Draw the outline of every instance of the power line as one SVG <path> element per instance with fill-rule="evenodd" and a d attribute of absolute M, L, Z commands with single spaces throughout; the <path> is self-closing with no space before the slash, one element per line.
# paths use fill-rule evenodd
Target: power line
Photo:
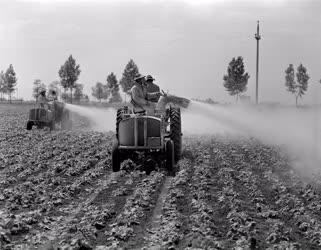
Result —
<path fill-rule="evenodd" d="M 256 104 L 258 104 L 258 86 L 259 70 L 259 41 L 261 38 L 260 34 L 259 33 L 259 21 L 257 21 L 257 33 L 255 34 L 255 38 L 257 41 L 257 46 L 256 63 Z"/>

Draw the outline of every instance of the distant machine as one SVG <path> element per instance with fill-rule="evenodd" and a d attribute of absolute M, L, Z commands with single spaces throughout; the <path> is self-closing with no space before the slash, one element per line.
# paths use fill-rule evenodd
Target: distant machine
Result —
<path fill-rule="evenodd" d="M 35 107 L 29 110 L 29 116 L 26 127 L 27 130 L 31 130 L 33 126 L 35 126 L 40 129 L 45 127 L 49 127 L 50 130 L 54 130 L 56 125 L 60 125 L 61 129 L 68 130 L 70 130 L 72 126 L 72 121 L 71 121 L 69 112 L 65 107 L 65 103 L 55 101 L 50 104 L 51 109 L 47 109 L 43 107 Z"/>

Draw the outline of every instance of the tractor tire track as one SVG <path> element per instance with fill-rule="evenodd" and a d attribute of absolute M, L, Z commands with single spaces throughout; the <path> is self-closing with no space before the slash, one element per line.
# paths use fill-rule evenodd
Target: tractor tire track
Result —
<path fill-rule="evenodd" d="M 182 231 L 188 230 L 188 226 L 189 211 L 186 211 L 187 203 L 187 198 L 188 192 L 187 188 L 193 169 L 191 166 L 191 162 L 183 159 L 179 163 L 179 171 L 177 172 L 175 177 L 168 177 L 165 181 L 152 214 L 153 215 L 146 228 L 143 240 L 135 249 L 146 247 L 146 249 L 160 249 L 178 246 L 182 238 Z"/>
<path fill-rule="evenodd" d="M 106 244 L 109 246 L 120 247 L 131 249 L 136 248 L 137 244 L 141 242 L 143 237 L 147 222 L 151 215 L 161 188 L 163 182 L 166 176 L 162 173 L 157 172 L 153 172 L 138 183 L 133 191 L 132 195 L 128 196 L 121 212 L 109 226 L 105 231 L 105 235 L 107 236 L 107 240 Z"/>
<path fill-rule="evenodd" d="M 167 177 L 164 182 L 161 188 L 160 193 L 157 199 L 156 204 L 153 210 L 151 218 L 149 224 L 151 225 L 147 226 L 150 228 L 148 232 L 154 232 L 154 230 L 157 230 L 160 226 L 161 219 L 162 213 L 162 209 L 164 206 L 165 200 L 173 180 L 173 177 Z"/>
<path fill-rule="evenodd" d="M 47 241 L 55 243 L 67 236 L 69 232 L 73 232 L 73 230 L 77 231 L 77 228 L 73 227 L 79 223 L 78 217 L 80 213 L 82 213 L 84 209 L 88 208 L 89 205 L 94 202 L 97 198 L 104 190 L 109 189 L 119 181 L 124 173 L 119 172 L 117 173 L 110 173 L 106 174 L 102 180 L 93 188 L 92 187 L 93 193 L 83 201 L 77 200 L 68 205 L 64 210 L 65 215 L 63 216 L 63 220 L 53 223 L 48 226 L 51 229 L 48 231 L 46 231 L 44 235 L 39 234 L 36 238 L 43 239 L 43 236 L 46 237 L 46 246 L 49 242 Z"/>

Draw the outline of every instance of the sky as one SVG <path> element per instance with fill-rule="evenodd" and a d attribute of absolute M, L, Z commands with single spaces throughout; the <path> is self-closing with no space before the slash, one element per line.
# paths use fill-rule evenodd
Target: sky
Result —
<path fill-rule="evenodd" d="M 295 97 L 285 90 L 285 70 L 291 62 L 295 68 L 301 63 L 306 67 L 310 76 L 308 91 L 300 102 L 304 104 L 321 103 L 321 52 L 320 48 L 321 42 L 321 1 L 317 0 L 182 0 L 157 0 L 111 0 L 107 1 L 97 0 L 52 0 L 1 0 L 0 14 L 0 70 L 6 70 L 9 64 L 13 64 L 18 80 L 18 96 L 27 99 L 32 99 L 32 84 L 35 79 L 40 79 L 46 84 L 59 79 L 58 70 L 71 53 L 80 65 L 81 73 L 78 82 L 84 85 L 84 91 L 91 96 L 91 88 L 98 81 L 105 83 L 108 74 L 114 72 L 119 80 L 128 61 L 132 58 L 138 66 L 141 74 L 152 74 L 159 86 L 173 94 L 186 97 L 201 98 L 210 98 L 222 102 L 234 102 L 236 98 L 229 96 L 223 85 L 223 75 L 226 74 L 228 64 L 233 57 L 243 56 L 245 64 L 245 69 L 250 75 L 246 94 L 255 100 L 256 41 L 254 37 L 257 21 L 260 20 L 260 30 L 262 38 L 260 42 L 259 89 L 259 102 L 278 102 L 286 104 L 295 104 Z"/>

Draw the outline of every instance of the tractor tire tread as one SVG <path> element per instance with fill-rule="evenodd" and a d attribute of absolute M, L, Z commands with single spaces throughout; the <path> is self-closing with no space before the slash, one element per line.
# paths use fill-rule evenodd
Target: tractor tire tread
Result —
<path fill-rule="evenodd" d="M 181 156 L 182 144 L 181 122 L 181 118 L 180 109 L 175 107 L 171 107 L 170 110 L 170 137 L 174 144 L 174 155 L 175 163 L 177 163 Z"/>
<path fill-rule="evenodd" d="M 122 118 L 121 115 L 121 111 L 122 113 L 123 108 L 119 108 L 117 111 L 116 122 L 116 138 L 118 139 L 119 124 Z"/>
<path fill-rule="evenodd" d="M 114 143 L 112 151 L 112 168 L 113 172 L 117 172 L 120 171 L 121 157 L 118 147 L 118 143 Z"/>

